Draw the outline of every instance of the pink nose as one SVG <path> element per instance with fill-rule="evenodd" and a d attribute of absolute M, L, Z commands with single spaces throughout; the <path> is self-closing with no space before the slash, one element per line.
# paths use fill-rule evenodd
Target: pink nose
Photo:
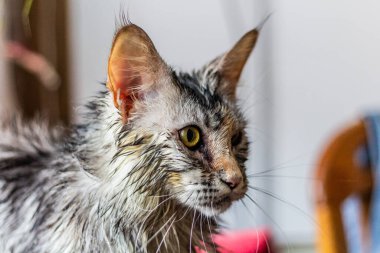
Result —
<path fill-rule="evenodd" d="M 219 179 L 225 184 L 232 190 L 236 188 L 240 183 L 242 180 L 242 178 L 238 176 L 234 176 L 234 177 L 223 178 Z"/>
<path fill-rule="evenodd" d="M 220 180 L 232 190 L 233 190 L 242 182 L 243 178 L 241 170 L 237 163 L 235 159 L 231 159 L 231 157 L 222 157 L 220 158 L 215 160 L 213 168 L 214 167 L 218 173 L 219 177 Z"/>

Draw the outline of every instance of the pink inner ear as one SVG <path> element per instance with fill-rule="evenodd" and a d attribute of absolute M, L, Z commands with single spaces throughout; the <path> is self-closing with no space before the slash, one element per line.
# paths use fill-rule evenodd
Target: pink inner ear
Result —
<path fill-rule="evenodd" d="M 129 25 L 119 30 L 114 40 L 109 60 L 108 69 L 108 75 L 109 79 L 107 85 L 110 91 L 113 93 L 115 106 L 119 109 L 125 122 L 127 121 L 136 99 L 140 99 L 142 92 L 150 89 L 152 84 L 156 81 L 160 73 L 164 73 L 166 69 L 165 64 L 160 57 L 148 35 L 140 28 L 134 25 Z"/>
<path fill-rule="evenodd" d="M 127 60 L 120 62 L 113 62 L 113 67 L 117 71 L 113 71 L 110 77 L 110 81 L 107 85 L 109 89 L 113 92 L 114 102 L 115 106 L 121 111 L 123 122 L 126 122 L 129 116 L 129 113 L 133 106 L 134 100 L 139 98 L 138 92 L 139 87 L 142 83 L 142 79 L 139 73 L 133 70 Z"/>

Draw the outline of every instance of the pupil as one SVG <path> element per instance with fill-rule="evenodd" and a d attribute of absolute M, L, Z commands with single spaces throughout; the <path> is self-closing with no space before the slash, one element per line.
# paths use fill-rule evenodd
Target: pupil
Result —
<path fill-rule="evenodd" d="M 193 130 L 188 130 L 187 133 L 187 138 L 189 142 L 192 142 L 194 138 L 194 134 Z"/>

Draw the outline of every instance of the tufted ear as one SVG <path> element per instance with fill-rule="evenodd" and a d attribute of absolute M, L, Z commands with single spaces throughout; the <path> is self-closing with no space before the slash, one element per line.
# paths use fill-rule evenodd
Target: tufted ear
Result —
<path fill-rule="evenodd" d="M 244 66 L 256 43 L 259 34 L 258 30 L 255 29 L 248 32 L 234 45 L 232 49 L 220 57 L 217 65 L 218 71 L 221 77 L 221 82 L 219 85 L 218 90 L 221 94 L 230 97 L 233 101 L 235 98 L 237 85 L 242 71 Z"/>
<path fill-rule="evenodd" d="M 108 63 L 108 74 L 107 87 L 112 92 L 115 106 L 121 111 L 124 123 L 128 120 L 130 110 L 131 110 L 135 101 L 143 97 L 146 92 L 150 90 L 163 78 L 168 75 L 169 69 L 162 59 L 159 55 L 148 35 L 138 26 L 132 24 L 124 27 L 119 30 L 114 39 Z"/>

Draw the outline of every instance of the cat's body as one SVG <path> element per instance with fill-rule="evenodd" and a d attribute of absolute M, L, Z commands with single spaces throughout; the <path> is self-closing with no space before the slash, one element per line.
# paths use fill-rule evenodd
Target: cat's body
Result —
<path fill-rule="evenodd" d="M 129 25 L 120 30 L 115 40 L 109 63 L 109 79 L 107 86 L 112 92 L 103 92 L 88 104 L 82 123 L 67 130 L 49 130 L 39 122 L 25 126 L 18 121 L 4 125 L 0 131 L 0 252 L 50 253 L 59 252 L 188 252 L 205 245 L 210 253 L 215 249 L 209 234 L 217 232 L 216 215 L 228 208 L 232 201 L 241 198 L 247 189 L 244 165 L 247 154 L 247 140 L 244 133 L 245 122 L 234 102 L 234 89 L 226 88 L 227 83 L 220 74 L 220 58 L 200 70 L 191 74 L 178 74 L 163 65 L 150 41 L 138 27 Z M 128 41 L 131 37 L 139 40 L 138 47 L 133 48 L 133 55 L 123 67 L 123 74 L 119 75 L 120 66 L 112 60 L 123 61 L 124 57 L 113 57 L 114 51 L 118 54 L 119 46 L 134 44 Z M 136 56 L 146 57 L 148 66 L 141 66 L 141 57 L 133 68 L 129 68 Z M 243 66 L 254 44 L 240 54 L 244 54 Z M 132 80 L 134 86 L 127 91 L 126 84 Z M 129 55 L 129 49 L 121 48 L 122 55 Z M 141 85 L 139 91 L 131 95 L 137 84 Z M 126 33 L 128 40 L 118 45 Z M 191 144 L 196 133 L 198 138 L 195 145 Z M 129 75 L 128 79 L 124 76 L 126 69 Z M 224 88 L 224 95 L 217 90 Z M 121 89 L 118 79 L 121 75 Z"/>
<path fill-rule="evenodd" d="M 47 127 L 36 124 L 25 126 L 17 121 L 2 130 L 0 145 L 0 177 L 1 181 L 0 228 L 0 252 L 137 252 L 145 249 L 144 244 L 164 225 L 163 231 L 150 244 L 151 251 L 157 248 L 169 226 L 173 225 L 171 231 L 176 233 L 168 233 L 166 237 L 175 248 L 165 249 L 165 245 L 161 245 L 163 252 L 185 252 L 189 250 L 189 244 L 178 244 L 183 247 L 178 251 L 177 241 L 189 241 L 194 210 L 179 210 L 178 205 L 174 205 L 170 199 L 163 204 L 163 208 L 153 209 L 166 197 L 158 198 L 160 191 L 156 191 L 134 194 L 134 187 L 130 186 L 126 195 L 117 192 L 126 190 L 124 186 L 110 185 L 108 181 L 104 182 L 91 175 L 98 169 L 111 163 L 118 149 L 116 144 L 122 129 L 122 123 L 113 125 L 118 115 L 108 95 L 97 98 L 96 102 L 90 103 L 89 120 L 83 125 L 76 126 L 69 138 L 63 133 L 48 134 Z M 202 232 L 207 235 L 210 228 L 214 228 L 215 222 L 213 218 L 203 218 Z M 201 242 L 199 213 L 193 234 L 193 238 Z M 140 156 L 131 152 L 128 167 L 134 167 Z M 117 177 L 125 176 L 131 171 L 127 169 Z M 163 149 L 159 146 L 146 145 L 146 149 L 151 147 Z M 151 136 L 152 140 L 162 136 Z M 143 173 L 136 172 L 140 177 Z M 137 240 L 137 233 L 141 239 Z M 136 171 L 141 169 L 136 167 Z"/>

